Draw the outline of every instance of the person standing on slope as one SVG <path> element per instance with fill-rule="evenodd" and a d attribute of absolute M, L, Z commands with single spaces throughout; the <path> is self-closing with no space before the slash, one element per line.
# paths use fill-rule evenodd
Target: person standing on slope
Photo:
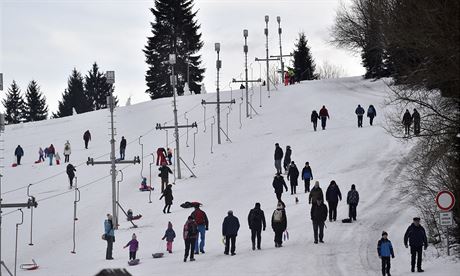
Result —
<path fill-rule="evenodd" d="M 306 162 L 304 167 L 302 170 L 302 180 L 304 180 L 305 189 L 305 193 L 310 192 L 310 181 L 313 180 L 313 177 L 311 168 L 309 164 L 309 162 Z"/>
<path fill-rule="evenodd" d="M 275 176 L 272 185 L 273 187 L 278 201 L 282 201 L 281 196 L 282 198 L 283 188 L 284 186 L 286 193 L 288 190 L 288 188 L 281 173 L 278 172 Z"/>
<path fill-rule="evenodd" d="M 365 113 L 364 107 L 363 109 L 359 104 L 355 111 L 356 116 L 357 114 L 358 124 L 358 128 L 362 128 L 363 126 L 362 127 L 363 120 L 363 116 Z"/>
<path fill-rule="evenodd" d="M 44 156 L 44 152 L 42 148 L 40 146 L 39 148 L 39 158 L 37 162 L 35 163 L 39 163 L 43 161 L 43 162 L 45 161 Z"/>
<path fill-rule="evenodd" d="M 176 237 L 175 231 L 173 230 L 173 226 L 171 222 L 168 222 L 168 227 L 162 239 L 167 241 L 167 247 L 166 245 L 167 251 L 171 254 L 172 252 L 172 247 L 174 240 Z M 193 250 L 192 251 L 193 253 Z"/>
<path fill-rule="evenodd" d="M 205 253 L 204 249 L 205 243 L 205 235 L 209 228 L 209 223 L 208 218 L 205 212 L 201 210 L 199 206 L 195 205 L 194 207 L 195 209 L 191 214 L 192 217 L 197 225 L 197 228 L 198 232 L 195 242 L 195 254 L 199 254 L 199 252 L 204 253 Z M 199 234 L 200 238 L 200 243 L 198 239 L 198 234 Z"/>
<path fill-rule="evenodd" d="M 163 192 L 167 184 L 168 185 L 169 183 L 169 174 L 170 174 L 174 173 L 172 171 L 167 165 L 166 161 L 164 161 L 159 169 L 160 173 L 159 176 L 161 179 L 161 192 Z"/>
<path fill-rule="evenodd" d="M 68 176 L 70 184 L 70 188 L 74 187 L 73 186 L 73 180 L 75 176 L 76 169 L 75 168 L 72 164 L 69 163 L 66 168 L 66 172 Z"/>
<path fill-rule="evenodd" d="M 277 171 L 277 173 L 282 173 L 281 162 L 281 161 L 283 157 L 283 153 L 284 155 L 282 148 L 278 145 L 280 144 L 276 143 L 275 146 L 274 161 L 275 159 L 275 167 Z"/>
<path fill-rule="evenodd" d="M 392 244 L 390 240 L 388 240 L 388 236 L 387 232 L 383 231 L 382 234 L 382 238 L 378 241 L 377 248 L 378 255 L 381 260 L 382 266 L 382 276 L 391 276 L 390 271 L 391 265 L 391 261 L 390 257 L 395 258 Z"/>
<path fill-rule="evenodd" d="M 265 216 L 263 210 L 261 210 L 260 203 L 256 203 L 254 209 L 251 209 L 248 216 L 248 224 L 251 231 L 252 250 L 255 250 L 256 246 L 256 238 L 257 240 L 257 249 L 261 251 L 261 230 L 265 231 L 266 227 L 266 223 Z"/>
<path fill-rule="evenodd" d="M 136 234 L 133 233 L 132 236 L 132 238 L 123 248 L 129 247 L 129 260 L 134 260 L 136 259 L 136 255 L 139 245 L 136 235 Z"/>
<path fill-rule="evenodd" d="M 321 125 L 323 130 L 325 130 L 326 126 L 326 123 L 327 119 L 330 119 L 328 111 L 324 105 L 323 106 L 320 111 L 319 114 L 321 121 Z"/>
<path fill-rule="evenodd" d="M 53 162 L 53 156 L 54 158 L 56 151 L 55 153 L 55 149 L 52 143 L 49 148 L 48 146 L 47 158 L 48 156 L 49 160 L 49 165 L 52 166 Z"/>
<path fill-rule="evenodd" d="M 298 184 L 299 171 L 296 166 L 294 162 L 295 161 L 291 161 L 291 164 L 290 164 L 287 176 L 287 178 L 290 182 L 291 190 L 291 195 L 294 194 L 296 194 L 296 188 Z"/>
<path fill-rule="evenodd" d="M 107 218 L 104 223 L 104 235 L 105 239 L 107 242 L 106 256 L 106 260 L 113 260 L 112 252 L 113 250 L 113 244 L 115 240 L 113 218 L 111 214 L 107 214 Z"/>
<path fill-rule="evenodd" d="M 273 212 L 271 222 L 272 228 L 275 233 L 275 239 L 274 237 L 275 247 L 277 248 L 282 247 L 282 237 L 283 233 L 287 228 L 287 218 L 285 210 L 284 205 L 282 202 L 278 202 L 276 210 Z"/>
<path fill-rule="evenodd" d="M 325 222 L 327 218 L 328 210 L 322 199 L 318 199 L 312 204 L 311 211 L 311 218 L 313 226 L 314 234 L 314 243 L 317 244 L 318 242 L 318 236 L 319 238 L 319 242 L 323 244 L 324 230 Z"/>
<path fill-rule="evenodd" d="M 239 221 L 237 217 L 233 215 L 233 211 L 229 210 L 227 216 L 224 220 L 222 226 L 222 234 L 225 238 L 225 247 L 224 254 L 227 255 L 229 254 L 229 249 L 232 256 L 234 256 L 236 247 L 235 246 L 237 234 L 240 227 L 240 225 Z"/>
<path fill-rule="evenodd" d="M 65 161 L 64 161 L 65 163 L 70 162 L 71 146 L 69 141 L 67 140 L 64 146 L 64 153 Z"/>
<path fill-rule="evenodd" d="M 290 145 L 286 146 L 286 151 L 284 155 L 283 167 L 285 171 L 286 174 L 288 170 L 291 162 L 291 158 L 292 152 Z"/>
<path fill-rule="evenodd" d="M 351 189 L 348 193 L 347 196 L 347 203 L 349 206 L 349 216 L 350 220 L 352 220 L 356 221 L 357 211 L 357 206 L 359 202 L 359 194 L 356 189 L 355 184 L 353 184 L 351 185 Z"/>
<path fill-rule="evenodd" d="M 89 149 L 88 148 L 89 141 L 91 141 L 91 134 L 89 130 L 88 130 L 84 133 L 83 137 L 85 144 L 85 149 Z"/>
<path fill-rule="evenodd" d="M 120 142 L 120 160 L 124 160 L 125 158 L 125 153 L 127 142 L 124 136 L 122 136 L 122 138 Z"/>
<path fill-rule="evenodd" d="M 173 202 L 172 188 L 172 184 L 168 184 L 162 193 L 162 196 L 160 197 L 160 201 L 163 197 L 165 200 L 165 205 L 163 211 L 163 213 L 171 213 L 170 210 L 171 206 Z"/>
<path fill-rule="evenodd" d="M 425 251 L 428 246 L 426 233 L 424 227 L 420 225 L 420 217 L 415 217 L 412 224 L 408 228 L 405 233 L 404 238 L 404 244 L 407 249 L 409 243 L 411 255 L 411 272 L 415 272 L 415 266 L 417 263 L 417 272 L 425 272 L 422 268 L 422 247 Z"/>
<path fill-rule="evenodd" d="M 185 247 L 184 262 L 186 262 L 190 252 L 190 261 L 195 261 L 194 254 L 195 245 L 198 235 L 197 225 L 193 217 L 189 216 L 183 228 L 183 236 L 185 244 Z"/>
<path fill-rule="evenodd" d="M 19 145 L 18 144 L 17 148 L 16 148 L 14 153 L 16 157 L 17 161 L 16 165 L 21 165 L 21 158 L 23 157 L 24 153 L 24 152 L 21 146 Z"/>
<path fill-rule="evenodd" d="M 342 197 L 341 192 L 338 186 L 334 180 L 332 180 L 329 186 L 326 191 L 326 201 L 328 202 L 329 208 L 329 222 L 336 221 L 337 215 L 337 208 L 338 202 L 342 200 Z"/>
<path fill-rule="evenodd" d="M 370 125 L 372 126 L 373 125 L 373 121 L 374 117 L 376 117 L 377 116 L 376 111 L 376 110 L 373 105 L 370 105 L 367 111 L 367 117 L 368 117 L 370 121 Z"/>
<path fill-rule="evenodd" d="M 412 123 L 412 117 L 408 109 L 406 109 L 406 111 L 403 116 L 402 122 L 404 126 L 405 130 L 405 135 L 408 136 L 410 135 L 410 127 Z"/>
<path fill-rule="evenodd" d="M 313 110 L 311 114 L 311 121 L 313 124 L 314 131 L 318 130 L 317 129 L 317 124 L 319 117 L 319 116 L 316 110 Z"/>
<path fill-rule="evenodd" d="M 319 181 L 316 181 L 313 188 L 312 188 L 310 193 L 309 196 L 309 204 L 313 204 L 319 199 L 321 199 L 323 201 L 324 198 L 322 189 L 319 186 Z"/>
<path fill-rule="evenodd" d="M 412 116 L 412 120 L 414 124 L 414 135 L 418 136 L 420 133 L 420 122 L 421 120 L 419 112 L 414 108 L 414 110 Z"/>

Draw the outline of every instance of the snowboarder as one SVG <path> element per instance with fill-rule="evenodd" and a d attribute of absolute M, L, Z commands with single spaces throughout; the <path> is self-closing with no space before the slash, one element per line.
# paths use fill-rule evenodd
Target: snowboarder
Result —
<path fill-rule="evenodd" d="M 313 110 L 311 116 L 311 121 L 313 124 L 314 131 L 318 130 L 317 129 L 317 124 L 319 117 L 319 116 L 316 110 Z"/>
<path fill-rule="evenodd" d="M 420 120 L 421 120 L 419 112 L 414 108 L 414 110 L 411 118 L 414 124 L 414 135 L 416 135 L 416 136 L 420 134 Z"/>
<path fill-rule="evenodd" d="M 281 197 L 283 192 L 283 188 L 284 186 L 286 193 L 288 190 L 288 188 L 281 173 L 278 172 L 275 176 L 272 185 L 273 187 L 278 201 L 281 201 Z"/>
<path fill-rule="evenodd" d="M 320 111 L 319 114 L 321 121 L 321 125 L 323 130 L 325 130 L 326 126 L 326 123 L 327 119 L 330 119 L 328 112 L 328 111 L 324 105 L 323 106 Z"/>
<path fill-rule="evenodd" d="M 53 162 L 53 158 L 55 154 L 55 150 L 53 144 L 51 144 L 49 148 L 48 146 L 47 156 L 49 159 L 49 165 L 52 166 Z"/>
<path fill-rule="evenodd" d="M 56 165 L 60 165 L 60 162 L 61 158 L 58 152 L 57 151 L 55 155 Z"/>
<path fill-rule="evenodd" d="M 171 222 L 169 221 L 168 223 L 168 227 L 162 239 L 167 241 L 166 248 L 169 253 L 172 253 L 172 247 L 174 240 L 176 236 L 174 229 L 173 231 L 173 226 Z"/>
<path fill-rule="evenodd" d="M 24 154 L 24 152 L 21 146 L 19 144 L 15 150 L 15 153 L 14 153 L 16 157 L 17 161 L 16 165 L 21 165 L 21 159 Z"/>
<path fill-rule="evenodd" d="M 120 160 L 124 160 L 125 158 L 125 153 L 127 142 L 124 136 L 122 136 L 120 143 Z"/>
<path fill-rule="evenodd" d="M 65 162 L 66 163 L 70 161 L 69 159 L 71 152 L 71 146 L 69 141 L 67 140 L 64 146 L 64 150 Z"/>
<path fill-rule="evenodd" d="M 326 191 L 326 201 L 328 202 L 329 210 L 329 222 L 336 221 L 337 215 L 337 207 L 339 199 L 341 202 L 342 198 L 341 192 L 338 186 L 334 180 L 332 180 L 329 186 Z"/>
<path fill-rule="evenodd" d="M 183 228 L 183 236 L 185 243 L 185 247 L 184 262 L 186 262 L 190 252 L 190 261 L 195 261 L 194 256 L 194 252 L 196 241 L 198 236 L 198 232 L 197 225 L 193 217 L 189 216 Z"/>
<path fill-rule="evenodd" d="M 315 181 L 314 187 L 312 188 L 310 193 L 309 196 L 309 204 L 312 204 L 313 201 L 313 204 L 319 199 L 323 200 L 324 198 L 322 189 L 319 186 L 319 181 Z"/>
<path fill-rule="evenodd" d="M 107 218 L 104 223 L 104 230 L 105 230 L 104 234 L 104 238 L 107 242 L 106 256 L 106 260 L 113 260 L 112 252 L 113 250 L 113 244 L 115 241 L 114 229 L 113 222 L 113 218 L 111 214 L 107 214 Z"/>
<path fill-rule="evenodd" d="M 261 230 L 265 231 L 266 227 L 266 223 L 265 216 L 263 211 L 260 207 L 260 203 L 256 203 L 254 209 L 251 209 L 248 216 L 248 224 L 251 231 L 252 250 L 255 250 L 256 246 L 256 238 L 257 240 L 257 249 L 261 251 Z"/>
<path fill-rule="evenodd" d="M 273 212 L 271 222 L 272 228 L 275 232 L 275 236 L 274 240 L 276 249 L 277 248 L 282 247 L 282 237 L 283 233 L 287 228 L 287 218 L 285 210 L 284 205 L 282 202 L 278 202 L 276 210 Z"/>
<path fill-rule="evenodd" d="M 122 248 L 125 248 L 129 246 L 129 260 L 134 260 L 136 259 L 136 255 L 139 245 L 136 235 L 136 234 L 133 233 L 132 235 L 132 239 Z"/>
<path fill-rule="evenodd" d="M 205 243 L 205 234 L 207 230 L 208 232 L 209 226 L 209 222 L 206 213 L 200 209 L 199 205 L 195 205 L 195 209 L 191 214 L 191 215 L 195 222 L 197 226 L 198 233 L 195 240 L 195 254 L 199 254 L 199 252 L 204 253 L 205 253 L 204 249 Z M 198 239 L 198 234 L 199 234 L 200 238 L 200 243 Z"/>
<path fill-rule="evenodd" d="M 382 234 L 382 238 L 378 241 L 377 248 L 378 255 L 381 260 L 382 266 L 382 275 L 384 276 L 386 275 L 391 276 L 390 271 L 391 265 L 390 261 L 390 257 L 394 259 L 394 253 L 392 244 L 390 240 L 388 240 L 388 236 L 387 232 L 383 231 Z"/>
<path fill-rule="evenodd" d="M 302 170 L 302 180 L 304 180 L 305 189 L 305 193 L 310 192 L 310 181 L 313 180 L 313 177 L 311 168 L 309 164 L 309 162 L 306 162 L 304 167 Z"/>
<path fill-rule="evenodd" d="M 281 163 L 282 157 L 283 159 L 283 154 L 284 154 L 282 149 L 277 142 L 276 144 L 275 142 L 275 154 L 274 152 L 275 167 L 278 173 L 282 173 Z"/>
<path fill-rule="evenodd" d="M 294 194 L 296 194 L 296 188 L 298 184 L 299 171 L 296 166 L 294 162 L 295 161 L 291 161 L 291 164 L 290 164 L 287 176 L 287 178 L 290 182 L 291 190 L 291 195 Z"/>
<path fill-rule="evenodd" d="M 147 185 L 147 179 L 145 176 L 142 180 L 141 185 L 139 189 L 141 191 L 150 191 L 154 189 L 152 187 Z"/>
<path fill-rule="evenodd" d="M 161 192 L 163 192 L 167 184 L 168 185 L 169 183 L 169 174 L 170 174 L 174 173 L 172 171 L 167 165 L 166 161 L 164 161 L 159 169 L 160 172 L 158 176 L 161 178 Z"/>
<path fill-rule="evenodd" d="M 84 133 L 83 137 L 85 144 L 85 149 L 88 149 L 88 144 L 91 139 L 91 135 L 89 130 L 88 130 Z"/>
<path fill-rule="evenodd" d="M 173 202 L 172 188 L 172 184 L 168 184 L 162 193 L 162 197 L 161 195 L 160 200 L 164 197 L 165 201 L 165 205 L 163 211 L 163 213 L 171 213 L 170 210 L 171 206 Z"/>
<path fill-rule="evenodd" d="M 357 206 L 359 202 L 359 194 L 356 189 L 355 184 L 352 184 L 351 186 L 351 190 L 348 192 L 347 197 L 347 203 L 349 206 L 349 216 L 350 220 L 352 220 L 356 221 L 357 211 Z"/>
<path fill-rule="evenodd" d="M 227 214 L 229 214 L 225 218 L 222 225 L 222 234 L 225 238 L 225 247 L 224 254 L 227 255 L 229 254 L 229 249 L 232 256 L 236 255 L 235 254 L 235 246 L 237 234 L 240 227 L 240 225 L 239 221 L 237 217 L 233 215 L 233 211 L 229 210 Z"/>
<path fill-rule="evenodd" d="M 69 163 L 66 168 L 66 172 L 68 176 L 70 184 L 70 188 L 74 187 L 73 186 L 73 180 L 75 176 L 76 169 L 75 168 L 72 164 Z"/>
<path fill-rule="evenodd" d="M 173 152 L 171 148 L 167 148 L 167 154 L 168 164 L 171 165 L 172 165 Z"/>
<path fill-rule="evenodd" d="M 373 105 L 370 105 L 367 111 L 367 117 L 370 119 L 370 123 L 371 127 L 373 125 L 373 121 L 374 117 L 376 117 L 377 116 L 376 111 L 376 110 Z"/>
<path fill-rule="evenodd" d="M 291 162 L 291 157 L 292 151 L 290 145 L 286 146 L 286 151 L 284 155 L 283 167 L 285 171 L 286 175 L 287 174 L 289 167 L 289 166 Z"/>
<path fill-rule="evenodd" d="M 164 163 L 165 161 L 166 163 L 166 156 L 167 154 L 165 149 L 161 147 L 157 149 L 157 156 L 156 165 L 158 166 Z"/>
<path fill-rule="evenodd" d="M 420 225 L 420 217 L 415 217 L 412 224 L 408 228 L 405 233 L 404 238 L 404 244 L 407 249 L 409 244 L 410 248 L 411 256 L 411 271 L 414 272 L 415 270 L 415 266 L 417 263 L 417 272 L 425 272 L 422 268 L 422 247 L 425 251 L 428 246 L 426 233 L 424 227 Z"/>
<path fill-rule="evenodd" d="M 358 106 L 355 111 L 356 116 L 357 114 L 358 122 L 358 128 L 361 127 L 362 129 L 363 117 L 363 116 L 365 113 L 364 107 L 363 109 L 358 103 Z"/>
<path fill-rule="evenodd" d="M 410 127 L 412 123 L 412 117 L 408 109 L 406 109 L 406 111 L 403 116 L 402 122 L 404 126 L 405 130 L 405 135 L 408 136 L 410 135 Z"/>
<path fill-rule="evenodd" d="M 37 162 L 38 163 L 43 162 L 45 161 L 44 156 L 44 152 L 42 148 L 40 146 L 39 151 L 39 158 Z"/>
<path fill-rule="evenodd" d="M 325 221 L 326 221 L 328 213 L 328 210 L 322 199 L 318 199 L 312 204 L 311 211 L 311 218 L 313 226 L 314 234 L 314 243 L 317 244 L 318 242 L 318 237 L 320 243 L 323 243 Z"/>

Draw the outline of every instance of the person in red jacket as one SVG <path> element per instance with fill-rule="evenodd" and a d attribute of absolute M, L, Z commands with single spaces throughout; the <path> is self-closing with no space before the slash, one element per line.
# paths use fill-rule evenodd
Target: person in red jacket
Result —
<path fill-rule="evenodd" d="M 327 119 L 330 119 L 328 112 L 328 111 L 324 105 L 323 106 L 320 111 L 319 114 L 321 121 L 321 125 L 323 130 L 325 130 L 326 126 L 326 123 Z"/>
<path fill-rule="evenodd" d="M 204 253 L 205 253 L 204 249 L 205 243 L 205 234 L 209 227 L 208 228 L 209 222 L 207 216 L 205 212 L 201 210 L 199 206 L 194 206 L 195 210 L 191 213 L 191 217 L 195 220 L 200 238 L 200 243 L 198 240 L 198 233 L 195 242 L 195 254 L 199 254 L 199 252 Z"/>
<path fill-rule="evenodd" d="M 166 163 L 166 156 L 167 154 L 165 149 L 163 148 L 158 148 L 157 151 L 157 156 L 156 165 L 158 166 L 164 163 Z"/>
<path fill-rule="evenodd" d="M 284 77 L 284 82 L 285 86 L 289 85 L 290 81 L 290 77 L 288 72 L 286 70 Z"/>

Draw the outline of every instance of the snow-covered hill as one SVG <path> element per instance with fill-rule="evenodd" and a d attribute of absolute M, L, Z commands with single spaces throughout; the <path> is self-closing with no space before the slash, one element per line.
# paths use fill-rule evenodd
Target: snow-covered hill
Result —
<path fill-rule="evenodd" d="M 139 238 L 141 265 L 127 268 L 134 275 L 374 275 L 380 274 L 380 262 L 376 253 L 376 245 L 382 230 L 388 231 L 394 246 L 396 257 L 392 263 L 394 275 L 410 274 L 410 254 L 402 245 L 403 234 L 415 213 L 402 199 L 397 190 L 405 165 L 402 158 L 411 152 L 412 145 L 394 139 L 382 129 L 386 108 L 383 104 L 388 89 L 382 81 L 370 82 L 355 77 L 335 80 L 313 81 L 281 88 L 269 97 L 263 89 L 260 108 L 259 88 L 254 90 L 253 105 L 259 114 L 247 120 L 242 103 L 242 128 L 239 117 L 241 90 L 222 93 L 223 100 L 236 99 L 228 118 L 231 143 L 223 139 L 223 145 L 217 145 L 215 136 L 211 154 L 211 126 L 214 107 L 208 106 L 204 116 L 201 99 L 215 101 L 215 94 L 178 97 L 179 123 L 185 124 L 184 111 L 190 123 L 198 122 L 195 159 L 193 144 L 194 130 L 190 130 L 187 137 L 185 130 L 181 130 L 181 155 L 198 177 L 192 179 L 186 168 L 182 166 L 184 178 L 173 185 L 174 202 L 171 215 L 162 214 L 163 202 L 159 200 L 157 169 L 153 165 L 152 180 L 156 189 L 153 194 L 153 203 L 149 203 L 148 193 L 137 191 L 142 176 L 150 177 L 149 164 L 156 149 L 167 144 L 165 131 L 155 130 L 156 123 L 172 123 L 171 99 L 162 99 L 116 109 L 117 145 L 123 135 L 128 140 L 127 159 L 140 154 L 143 143 L 143 165 L 120 165 L 124 176 L 120 186 L 120 201 L 122 205 L 144 215 L 134 230 L 124 219 L 116 235 L 113 261 L 105 261 L 105 243 L 101 238 L 105 215 L 111 211 L 111 186 L 108 166 L 86 166 L 85 159 L 105 160 L 109 158 L 109 112 L 104 110 L 58 119 L 7 127 L 5 134 L 5 167 L 2 182 L 2 195 L 5 203 L 27 201 L 26 186 L 31 183 L 30 193 L 38 199 L 40 205 L 34 211 L 33 246 L 28 245 L 30 237 L 30 211 L 25 209 L 25 222 L 19 229 L 18 263 L 28 263 L 33 257 L 41 267 L 33 272 L 19 271 L 19 275 L 93 275 L 105 267 L 127 267 L 128 251 L 122 248 L 135 232 Z M 281 249 L 275 248 L 271 226 L 262 235 L 262 251 L 252 251 L 246 215 L 256 202 L 260 202 L 268 220 L 276 206 L 276 199 L 271 185 L 274 173 L 273 154 L 275 142 L 293 147 L 293 159 L 301 169 L 306 160 L 310 162 L 315 178 L 325 190 L 331 180 L 335 180 L 344 195 L 355 183 L 362 199 L 358 208 L 358 221 L 352 224 L 328 223 L 325 232 L 325 244 L 314 245 L 306 193 L 298 193 L 299 203 L 295 204 L 295 197 L 285 193 L 283 198 L 287 205 L 289 239 Z M 201 201 L 210 221 L 210 228 L 207 234 L 206 254 L 197 256 L 196 263 L 182 263 L 184 244 L 181 236 L 183 224 L 192 210 L 179 207 L 183 201 Z M 74 192 L 69 189 L 64 165 L 52 166 L 37 163 L 39 146 L 45 147 L 52 143 L 61 154 L 66 140 L 72 143 L 71 163 L 77 165 L 78 185 L 81 191 L 78 213 L 76 254 L 71 254 Z M 15 225 L 20 219 L 20 213 L 4 209 L 2 241 L 2 257 L 10 269 L 14 264 Z M 229 209 L 240 219 L 241 226 L 237 241 L 237 256 L 231 257 L 223 255 L 221 224 Z M 460 268 L 459 264 L 435 257 L 437 252 L 431 247 L 426 253 L 425 263 L 426 275 L 451 275 Z M 371 128 L 366 120 L 362 129 L 357 129 L 354 111 L 358 103 L 366 108 L 372 103 L 377 109 L 376 123 Z M 331 117 L 326 131 L 313 132 L 309 119 L 312 109 L 318 110 L 325 104 Z M 170 220 L 178 236 L 173 246 L 173 252 L 160 259 L 153 259 L 150 254 L 165 251 L 165 244 L 161 239 Z M 14 148 L 19 144 L 24 148 L 25 156 L 21 166 L 12 169 Z M 82 136 L 87 128 L 93 133 L 89 148 L 85 151 Z M 346 218 L 348 209 L 343 200 L 338 206 L 338 219 Z M 168 146 L 174 147 L 172 131 L 168 131 Z M 223 108 L 222 122 L 225 130 L 227 108 Z"/>

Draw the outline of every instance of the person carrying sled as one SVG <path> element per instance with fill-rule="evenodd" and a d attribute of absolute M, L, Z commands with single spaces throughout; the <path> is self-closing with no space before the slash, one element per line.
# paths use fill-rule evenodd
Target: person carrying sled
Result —
<path fill-rule="evenodd" d="M 166 248 L 169 253 L 172 253 L 172 247 L 174 240 L 176 237 L 175 231 L 173 230 L 173 226 L 171 222 L 169 220 L 167 229 L 162 239 L 163 240 L 167 239 L 166 240 L 167 244 L 166 243 Z"/>
<path fill-rule="evenodd" d="M 104 238 L 107 242 L 106 256 L 106 260 L 113 260 L 112 251 L 113 253 L 113 244 L 115 241 L 113 218 L 111 214 L 107 214 L 107 218 L 104 222 Z"/>
<path fill-rule="evenodd" d="M 406 111 L 403 116 L 402 122 L 404 126 L 405 130 L 405 135 L 408 136 L 410 135 L 410 127 L 412 123 L 412 117 L 408 109 L 406 109 Z"/>
<path fill-rule="evenodd" d="M 261 230 L 265 231 L 266 227 L 266 223 L 265 216 L 263 210 L 261 210 L 260 203 L 256 203 L 254 209 L 251 209 L 248 215 L 248 224 L 251 231 L 252 250 L 255 250 L 256 246 L 256 238 L 257 240 L 257 249 L 261 251 Z"/>
<path fill-rule="evenodd" d="M 203 210 L 200 209 L 199 205 L 194 206 L 195 210 L 191 213 L 192 218 L 193 218 L 197 226 L 198 233 L 195 240 L 195 254 L 204 253 L 205 253 L 204 249 L 205 243 L 205 237 L 206 233 L 209 229 L 209 223 L 208 218 L 206 214 Z M 198 235 L 199 234 L 200 238 L 199 242 Z"/>
<path fill-rule="evenodd" d="M 299 171 L 296 166 L 294 162 L 295 161 L 291 161 L 291 164 L 290 164 L 287 176 L 287 178 L 290 182 L 291 190 L 291 195 L 294 194 L 296 194 L 296 188 L 298 184 Z"/>
<path fill-rule="evenodd" d="M 313 188 L 311 190 L 309 196 L 309 204 L 313 204 L 319 199 L 323 200 L 324 199 L 323 192 L 319 185 L 319 181 L 316 181 Z"/>
<path fill-rule="evenodd" d="M 198 236 L 198 232 L 197 225 L 193 217 L 194 216 L 189 216 L 183 228 L 183 236 L 185 244 L 185 248 L 184 261 L 185 263 L 190 253 L 190 261 L 195 261 L 194 254 L 196 241 Z"/>
<path fill-rule="evenodd" d="M 323 106 L 320 110 L 319 115 L 320 116 L 322 129 L 325 130 L 326 126 L 327 119 L 330 119 L 330 117 L 328 113 L 328 111 L 324 105 Z"/>
<path fill-rule="evenodd" d="M 273 212 L 271 222 L 272 228 L 275 233 L 275 239 L 274 237 L 275 247 L 277 248 L 282 247 L 282 237 L 283 233 L 287 228 L 287 218 L 286 213 L 283 202 L 278 202 L 276 210 Z"/>
<path fill-rule="evenodd" d="M 172 171 L 167 165 L 166 161 L 164 161 L 159 169 L 160 172 L 158 176 L 161 178 L 161 192 L 163 192 L 167 184 L 168 185 L 169 183 L 169 174 L 170 174 L 174 173 Z"/>
<path fill-rule="evenodd" d="M 390 271 L 391 265 L 391 261 L 390 257 L 393 258 L 395 257 L 393 247 L 391 242 L 388 238 L 388 233 L 384 231 L 382 233 L 382 238 L 378 241 L 377 248 L 378 255 L 381 260 L 382 266 L 382 276 L 391 276 Z"/>
<path fill-rule="evenodd" d="M 356 189 L 355 184 L 352 184 L 351 186 L 351 190 L 348 192 L 347 197 L 347 203 L 349 206 L 349 216 L 350 220 L 352 220 L 356 221 L 357 211 L 357 206 L 359 202 L 359 194 L 357 190 Z"/>
<path fill-rule="evenodd" d="M 375 107 L 372 105 L 370 105 L 367 111 L 367 117 L 368 117 L 370 121 L 370 124 L 372 127 L 374 118 L 375 117 L 377 116 Z"/>
<path fill-rule="evenodd" d="M 328 202 L 329 208 L 329 222 L 336 221 L 337 215 L 337 208 L 338 202 L 342 200 L 342 197 L 341 192 L 338 186 L 334 180 L 332 180 L 326 191 L 326 201 Z"/>
<path fill-rule="evenodd" d="M 76 169 L 73 165 L 69 163 L 66 168 L 66 172 L 68 176 L 70 185 L 70 188 L 74 187 L 73 186 L 73 180 L 75 176 Z"/>
<path fill-rule="evenodd" d="M 225 240 L 225 247 L 224 254 L 227 255 L 230 253 L 234 257 L 236 246 L 235 247 L 236 239 L 240 225 L 239 221 L 237 217 L 233 215 L 233 211 L 229 210 L 222 224 L 222 235 L 224 236 Z"/>
<path fill-rule="evenodd" d="M 67 140 L 64 146 L 64 153 L 65 161 L 64 161 L 65 163 L 70 162 L 71 146 L 69 141 Z"/>
<path fill-rule="evenodd" d="M 135 260 L 136 258 L 136 254 L 138 250 L 139 246 L 139 243 L 137 239 L 136 234 L 133 233 L 132 235 L 132 239 L 122 248 L 125 248 L 129 246 L 129 260 Z"/>
<path fill-rule="evenodd" d="M 16 148 L 14 153 L 16 157 L 17 161 L 16 165 L 21 165 L 21 158 L 23 157 L 24 153 L 24 152 L 21 146 L 19 145 L 18 144 L 17 148 Z"/>
<path fill-rule="evenodd" d="M 172 185 L 170 184 L 168 184 L 162 193 L 162 196 L 160 197 L 160 201 L 163 197 L 165 200 L 165 205 L 163 209 L 163 213 L 171 213 L 170 210 L 171 206 L 173 203 Z"/>
<path fill-rule="evenodd" d="M 120 143 L 120 160 L 124 160 L 125 158 L 125 153 L 127 142 L 124 136 L 122 136 Z"/>
<path fill-rule="evenodd" d="M 362 128 L 363 127 L 362 125 L 363 121 L 363 117 L 365 113 L 364 107 L 363 109 L 358 103 L 358 106 L 355 111 L 356 116 L 357 114 L 358 124 L 358 128 Z"/>
<path fill-rule="evenodd" d="M 284 154 L 282 149 L 277 142 L 276 144 L 275 142 L 275 149 L 274 158 L 275 162 L 274 162 L 277 173 L 282 173 L 281 162 L 282 159 Z"/>
<path fill-rule="evenodd" d="M 274 189 L 275 194 L 278 201 L 279 201 L 283 200 L 281 199 L 283 191 L 283 186 L 286 192 L 288 191 L 288 188 L 281 173 L 278 172 L 275 176 L 273 181 L 272 185 Z"/>
<path fill-rule="evenodd" d="M 317 131 L 317 125 L 319 117 L 319 116 L 316 110 L 313 110 L 311 114 L 311 121 L 313 124 L 314 131 Z"/>
<path fill-rule="evenodd" d="M 318 242 L 318 237 L 320 243 L 323 243 L 325 221 L 326 221 L 328 213 L 328 210 L 322 199 L 317 199 L 312 205 L 310 215 L 311 213 L 311 218 L 313 226 L 314 234 L 314 243 L 317 244 Z"/>
<path fill-rule="evenodd" d="M 411 272 L 415 272 L 415 266 L 417 263 L 417 272 L 425 272 L 422 268 L 422 249 L 426 250 L 428 246 L 427 238 L 425 230 L 423 226 L 421 226 L 419 217 L 414 217 L 413 222 L 407 229 L 404 236 L 404 244 L 407 249 L 410 245 L 411 259 Z"/>
<path fill-rule="evenodd" d="M 302 170 L 302 180 L 304 180 L 305 189 L 305 193 L 310 192 L 310 181 L 313 180 L 313 177 L 311 168 L 309 164 L 309 162 L 306 162 L 304 167 Z"/>
<path fill-rule="evenodd" d="M 412 119 L 414 126 L 414 135 L 416 135 L 416 136 L 420 134 L 420 124 L 421 120 L 420 113 L 414 108 L 413 114 L 412 115 Z"/>
<path fill-rule="evenodd" d="M 85 145 L 85 149 L 89 149 L 88 148 L 89 141 L 91 141 L 91 134 L 89 130 L 86 130 L 83 136 L 83 138 Z"/>

